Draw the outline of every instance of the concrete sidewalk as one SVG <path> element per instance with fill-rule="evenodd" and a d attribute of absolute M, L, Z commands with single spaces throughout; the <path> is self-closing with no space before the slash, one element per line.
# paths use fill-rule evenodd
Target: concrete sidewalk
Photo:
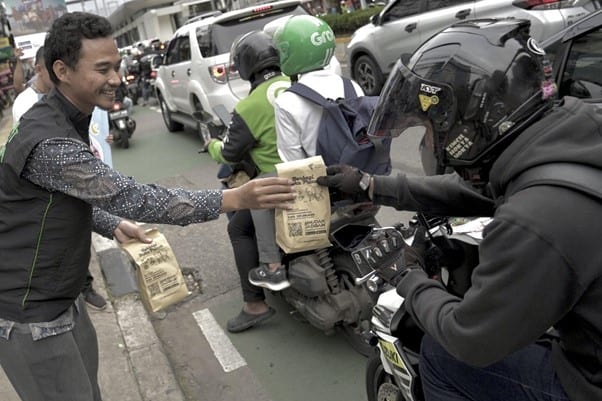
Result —
<path fill-rule="evenodd" d="M 93 251 L 89 268 L 94 278 L 94 288 L 108 300 L 106 309 L 101 311 L 89 309 L 89 313 L 97 333 L 100 357 L 99 366 L 99 380 L 103 401 L 184 401 L 184 397 L 162 345 L 154 330 L 148 314 L 138 297 L 133 277 L 133 266 L 114 242 L 93 234 Z M 19 401 L 20 400 L 0 367 L 0 401 Z M 0 146 L 6 142 L 12 125 L 12 116 L 5 109 L 4 116 L 0 121 Z M 123 282 L 110 286 L 111 280 L 106 280 L 107 271 L 111 275 L 114 283 L 116 271 Z"/>

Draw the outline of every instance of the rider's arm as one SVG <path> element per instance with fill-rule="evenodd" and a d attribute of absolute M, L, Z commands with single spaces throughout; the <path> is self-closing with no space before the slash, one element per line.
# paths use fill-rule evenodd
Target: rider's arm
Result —
<path fill-rule="evenodd" d="M 479 263 L 471 276 L 471 286 L 462 299 L 449 294 L 439 281 L 427 278 L 425 273 L 419 269 L 412 270 L 403 278 L 398 287 L 398 291 L 406 300 L 405 308 L 419 325 L 451 354 L 463 362 L 477 366 L 487 366 L 532 343 L 554 324 L 560 320 L 584 292 L 577 280 L 574 268 L 550 239 L 535 231 L 527 218 L 516 219 L 503 215 L 497 217 L 485 228 L 483 240 L 479 247 Z"/>
<path fill-rule="evenodd" d="M 279 101 L 288 93 L 282 93 L 276 100 L 274 103 L 275 117 L 275 123 L 277 139 L 278 154 L 283 161 L 291 161 L 303 159 L 308 157 L 304 150 L 301 140 L 301 130 L 293 116 L 284 108 L 280 106 Z"/>
<path fill-rule="evenodd" d="M 257 141 L 245 122 L 235 110 L 232 115 L 232 119 L 225 137 L 223 141 L 213 140 L 209 143 L 207 150 L 211 157 L 218 162 L 223 163 L 233 164 L 247 159 L 251 149 L 256 146 Z"/>
<path fill-rule="evenodd" d="M 432 176 L 409 176 L 402 174 L 387 176 L 375 176 L 373 182 L 372 193 L 374 204 L 391 206 L 399 210 L 418 211 L 448 216 L 491 216 L 493 212 L 494 202 L 489 198 L 479 193 L 456 174 L 451 174 Z"/>

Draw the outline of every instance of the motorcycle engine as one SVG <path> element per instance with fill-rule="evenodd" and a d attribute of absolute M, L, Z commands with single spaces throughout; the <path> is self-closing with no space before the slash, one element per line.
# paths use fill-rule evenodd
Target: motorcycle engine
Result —
<path fill-rule="evenodd" d="M 329 292 L 324 270 L 315 254 L 311 254 L 298 257 L 292 260 L 289 264 L 288 276 L 292 286 L 298 291 L 304 295 L 310 297 L 316 297 L 324 295 Z"/>

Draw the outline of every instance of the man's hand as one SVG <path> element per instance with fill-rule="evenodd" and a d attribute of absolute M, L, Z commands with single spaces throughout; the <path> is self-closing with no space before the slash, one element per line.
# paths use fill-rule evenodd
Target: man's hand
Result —
<path fill-rule="evenodd" d="M 335 201 L 347 199 L 357 202 L 364 202 L 370 200 L 369 191 L 371 183 L 371 177 L 354 167 L 347 165 L 335 165 L 327 167 L 327 176 L 318 177 L 316 182 L 320 185 L 329 187 L 332 199 Z"/>
<path fill-rule="evenodd" d="M 145 230 L 140 226 L 130 221 L 126 220 L 122 220 L 114 231 L 114 237 L 119 243 L 123 243 L 128 241 L 132 239 L 136 239 L 141 242 L 146 243 L 152 242 L 152 238 L 146 236 Z"/>
<path fill-rule="evenodd" d="M 222 212 L 245 209 L 268 209 L 272 208 L 289 209 L 292 207 L 291 202 L 295 199 L 296 195 L 294 190 L 293 181 L 287 178 L 277 177 L 262 178 L 254 179 L 237 188 L 223 191 Z"/>

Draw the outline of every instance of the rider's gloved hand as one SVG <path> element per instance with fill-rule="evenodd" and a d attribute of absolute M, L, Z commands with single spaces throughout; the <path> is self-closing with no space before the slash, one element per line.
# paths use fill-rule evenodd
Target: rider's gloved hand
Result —
<path fill-rule="evenodd" d="M 427 239 L 426 230 L 423 226 L 419 226 L 415 231 L 413 241 L 411 246 L 405 244 L 402 256 L 402 263 L 403 267 L 399 273 L 390 281 L 392 285 L 396 286 L 402 279 L 402 278 L 412 270 L 418 269 L 422 271 L 424 270 L 425 262 L 424 263 L 427 246 Z"/>
<path fill-rule="evenodd" d="M 320 185 L 329 187 L 331 196 L 334 201 L 349 199 L 355 202 L 364 202 L 370 200 L 369 193 L 369 187 L 371 179 L 370 175 L 361 171 L 354 167 L 347 165 L 334 165 L 327 167 L 327 176 L 318 177 L 316 182 Z"/>
<path fill-rule="evenodd" d="M 404 264 L 406 269 L 410 269 L 419 268 L 424 269 L 425 265 L 425 256 L 427 248 L 427 241 L 426 228 L 422 226 L 418 226 L 414 234 L 414 237 L 411 246 L 407 246 L 404 250 Z"/>

